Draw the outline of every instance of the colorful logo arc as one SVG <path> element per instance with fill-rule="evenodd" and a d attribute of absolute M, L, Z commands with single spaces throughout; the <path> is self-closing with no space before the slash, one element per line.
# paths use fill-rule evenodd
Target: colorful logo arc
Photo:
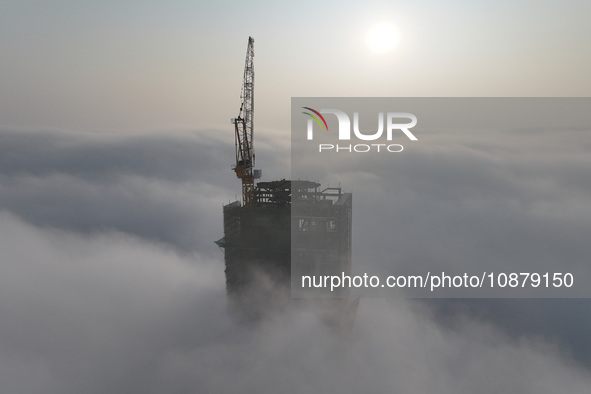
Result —
<path fill-rule="evenodd" d="M 309 107 L 301 107 L 303 108 L 313 112 L 315 114 L 321 119 L 325 126 L 327 131 L 328 131 L 328 128 L 327 123 L 323 116 L 317 111 Z M 313 118 L 317 122 L 321 129 L 323 129 L 323 127 L 318 118 L 312 114 L 308 112 L 301 112 Z"/>

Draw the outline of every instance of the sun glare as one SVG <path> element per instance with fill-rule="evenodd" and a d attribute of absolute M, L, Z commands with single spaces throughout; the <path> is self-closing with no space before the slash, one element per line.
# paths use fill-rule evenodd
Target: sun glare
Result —
<path fill-rule="evenodd" d="M 398 35 L 396 31 L 391 25 L 387 24 L 380 24 L 375 26 L 370 29 L 367 35 L 367 43 L 372 51 L 379 53 L 386 53 L 391 51 L 397 46 L 399 39 Z"/>

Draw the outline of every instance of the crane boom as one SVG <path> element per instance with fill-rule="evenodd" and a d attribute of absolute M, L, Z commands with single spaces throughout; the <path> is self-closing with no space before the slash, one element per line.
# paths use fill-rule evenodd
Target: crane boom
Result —
<path fill-rule="evenodd" d="M 234 168 L 237 177 L 242 180 L 242 193 L 244 206 L 251 206 L 254 202 L 254 184 L 255 174 L 253 170 L 255 159 L 253 140 L 254 134 L 253 120 L 254 116 L 254 39 L 249 37 L 246 56 L 241 97 L 242 100 L 238 117 L 231 119 L 235 126 L 236 162 Z"/>

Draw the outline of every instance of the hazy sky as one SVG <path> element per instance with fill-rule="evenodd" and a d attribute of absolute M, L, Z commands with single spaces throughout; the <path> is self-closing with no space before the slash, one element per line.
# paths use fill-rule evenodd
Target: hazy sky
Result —
<path fill-rule="evenodd" d="M 591 6 L 588 1 L 425 1 L 251 2 L 229 1 L 210 2 L 196 1 L 4 1 L 0 3 L 0 124 L 23 127 L 64 128 L 75 130 L 117 129 L 132 130 L 212 126 L 226 127 L 230 118 L 237 115 L 241 79 L 248 35 L 255 37 L 256 101 L 256 124 L 259 130 L 289 130 L 289 99 L 293 96 L 588 96 L 591 88 L 588 70 L 591 66 L 591 27 L 588 22 Z M 400 36 L 398 48 L 387 54 L 372 53 L 365 40 L 370 27 L 382 22 L 393 24 Z"/>
<path fill-rule="evenodd" d="M 589 300 L 475 300 L 418 302 L 398 300 L 362 300 L 352 336 L 343 344 L 312 315 L 279 316 L 249 331 L 231 321 L 226 313 L 223 254 L 213 242 L 222 235 L 222 205 L 240 195 L 239 183 L 229 168 L 235 154 L 230 118 L 237 115 L 247 37 L 255 37 L 257 157 L 267 180 L 289 176 L 290 98 L 297 96 L 589 96 L 591 59 L 591 4 L 587 1 L 489 1 L 336 2 L 68 1 L 0 1 L 0 391 L 10 393 L 117 393 L 276 392 L 279 384 L 283 392 L 518 393 L 587 392 L 591 385 L 590 308 Z M 445 251 L 451 260 L 456 251 L 465 258 L 570 258 L 588 261 L 587 235 L 591 186 L 588 181 L 589 146 L 584 129 L 567 135 L 553 134 L 530 144 L 525 135 L 515 146 L 503 140 L 458 139 L 444 146 L 445 135 L 426 141 L 391 178 L 402 187 L 382 191 L 398 193 L 392 213 L 409 225 L 409 231 L 388 247 L 401 250 L 400 261 L 410 262 Z M 366 43 L 366 33 L 379 22 L 393 24 L 400 36 L 398 47 L 386 54 L 374 53 Z M 374 224 L 380 237 L 388 233 L 388 216 L 366 216 L 358 190 L 354 190 L 354 229 Z M 366 201 L 384 203 L 384 194 L 378 189 Z M 512 235 L 523 237 L 529 249 L 516 248 Z M 374 180 L 346 173 L 358 182 L 376 186 Z M 405 248 L 417 235 L 430 242 Z M 450 250 L 458 235 L 472 240 Z M 357 253 L 372 250 L 372 243 L 357 244 Z M 423 220 L 428 212 L 436 214 L 439 225 Z M 552 161 L 536 154 L 554 148 Z M 456 233 L 445 232 L 445 225 L 460 224 Z M 392 257 L 363 255 L 390 264 Z"/>

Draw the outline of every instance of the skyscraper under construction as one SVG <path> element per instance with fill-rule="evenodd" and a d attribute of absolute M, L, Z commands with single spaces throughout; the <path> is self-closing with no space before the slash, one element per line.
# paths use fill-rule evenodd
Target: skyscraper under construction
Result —
<path fill-rule="evenodd" d="M 350 274 L 351 264 L 351 224 L 352 194 L 342 192 L 340 188 L 322 188 L 319 183 L 301 180 L 284 180 L 254 183 L 262 171 L 254 169 L 253 123 L 254 105 L 254 40 L 249 36 L 242 91 L 242 103 L 238 117 L 231 120 L 235 127 L 236 161 L 233 169 L 242 182 L 242 202 L 236 201 L 223 207 L 224 237 L 215 242 L 224 249 L 226 285 L 230 308 L 235 315 L 251 320 L 260 318 L 273 311 L 296 305 L 320 305 L 327 320 L 342 326 L 350 326 L 357 307 L 357 301 L 348 299 L 346 293 L 334 294 L 338 298 L 320 300 L 300 286 L 301 275 L 328 275 L 336 273 Z M 299 301 L 292 299 L 294 295 L 300 297 Z"/>
<path fill-rule="evenodd" d="M 302 290 L 295 295 L 303 298 L 313 289 L 300 289 L 301 275 L 326 275 L 343 272 L 348 275 L 351 267 L 351 219 L 352 197 L 351 193 L 342 193 L 340 188 L 320 189 L 320 184 L 308 181 L 297 181 L 282 180 L 270 182 L 260 182 L 255 186 L 253 203 L 245 206 L 238 201 L 223 206 L 224 228 L 224 237 L 216 243 L 224 249 L 227 292 L 231 308 L 235 313 L 248 317 L 260 317 L 269 311 L 284 307 L 292 295 L 292 288 Z M 342 297 L 347 295 L 334 293 L 334 297 Z"/>

